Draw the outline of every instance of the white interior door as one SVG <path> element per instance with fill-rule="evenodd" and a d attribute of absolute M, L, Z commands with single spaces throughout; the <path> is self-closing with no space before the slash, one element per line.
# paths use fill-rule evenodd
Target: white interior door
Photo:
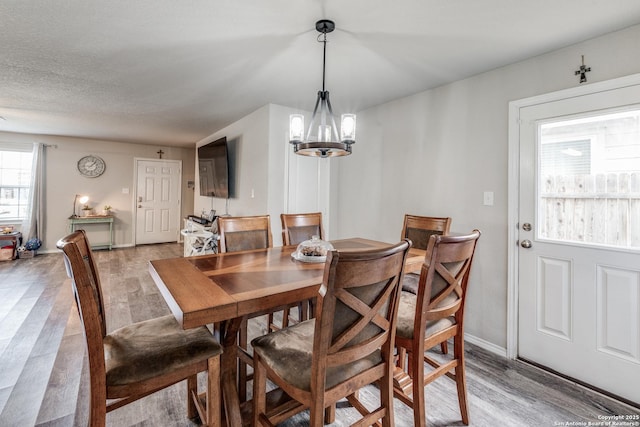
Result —
<path fill-rule="evenodd" d="M 177 241 L 179 237 L 178 233 L 180 224 L 179 216 L 181 207 L 180 202 L 181 162 L 173 160 L 158 160 L 136 159 L 137 182 L 136 187 L 136 244 L 144 244 Z"/>
<path fill-rule="evenodd" d="M 632 86 L 525 107 L 520 110 L 520 168 L 518 248 L 518 356 L 529 360 L 633 402 L 640 403 L 640 232 L 640 86 Z"/>

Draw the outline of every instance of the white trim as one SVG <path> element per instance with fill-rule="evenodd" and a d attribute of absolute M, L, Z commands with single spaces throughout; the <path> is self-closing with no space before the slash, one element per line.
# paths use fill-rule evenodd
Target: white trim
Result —
<path fill-rule="evenodd" d="M 495 344 L 478 337 L 465 333 L 464 336 L 464 340 L 469 343 L 477 346 L 483 349 L 501 357 L 507 357 L 507 353 L 506 349 Z"/>
<path fill-rule="evenodd" d="M 508 250 L 508 268 L 507 277 L 508 281 L 507 296 L 507 341 L 506 356 L 511 359 L 516 359 L 518 355 L 518 291 L 517 280 L 518 274 L 517 241 L 517 225 L 519 217 L 518 201 L 519 195 L 519 154 L 520 112 L 522 108 L 554 101 L 587 95 L 640 84 L 640 74 L 634 74 L 628 76 L 567 89 L 509 102 L 508 135 L 508 236 L 507 246 Z"/>

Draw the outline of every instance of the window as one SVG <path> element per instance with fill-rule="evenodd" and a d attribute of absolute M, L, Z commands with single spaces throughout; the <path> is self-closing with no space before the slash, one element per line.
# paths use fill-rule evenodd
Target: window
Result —
<path fill-rule="evenodd" d="M 573 242 L 588 245 L 602 245 L 633 249 L 640 249 L 640 107 L 634 106 L 624 111 L 601 111 L 577 118 L 556 118 L 552 121 L 539 124 L 539 166 L 538 238 Z"/>
<path fill-rule="evenodd" d="M 26 215 L 31 183 L 32 151 L 19 151 L 19 148 L 10 150 L 0 146 L 0 221 L 14 221 L 23 220 Z"/>

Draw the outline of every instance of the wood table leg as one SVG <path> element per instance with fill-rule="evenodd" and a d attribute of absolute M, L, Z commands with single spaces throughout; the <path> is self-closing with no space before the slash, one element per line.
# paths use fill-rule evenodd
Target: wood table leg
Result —
<path fill-rule="evenodd" d="M 226 420 L 229 427 L 242 427 L 242 422 L 240 408 L 240 402 L 238 396 L 238 391 L 236 386 L 237 374 L 237 337 L 243 318 L 241 317 L 221 323 L 221 335 L 223 350 L 221 357 L 221 372 L 222 390 Z"/>

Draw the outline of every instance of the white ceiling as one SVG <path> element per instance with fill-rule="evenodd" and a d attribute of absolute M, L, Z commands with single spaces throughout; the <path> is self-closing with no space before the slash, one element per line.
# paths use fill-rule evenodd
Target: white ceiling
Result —
<path fill-rule="evenodd" d="M 328 36 L 326 85 L 336 112 L 357 111 L 563 47 L 587 39 L 640 23 L 640 0 L 198 0 L 121 0 L 99 1 L 77 0 L 2 0 L 0 10 L 0 131 L 72 136 L 165 145 L 191 145 L 269 102 L 312 111 L 317 91 L 321 88 L 322 45 L 316 41 L 315 21 L 324 18 L 335 20 L 337 29 Z"/>

